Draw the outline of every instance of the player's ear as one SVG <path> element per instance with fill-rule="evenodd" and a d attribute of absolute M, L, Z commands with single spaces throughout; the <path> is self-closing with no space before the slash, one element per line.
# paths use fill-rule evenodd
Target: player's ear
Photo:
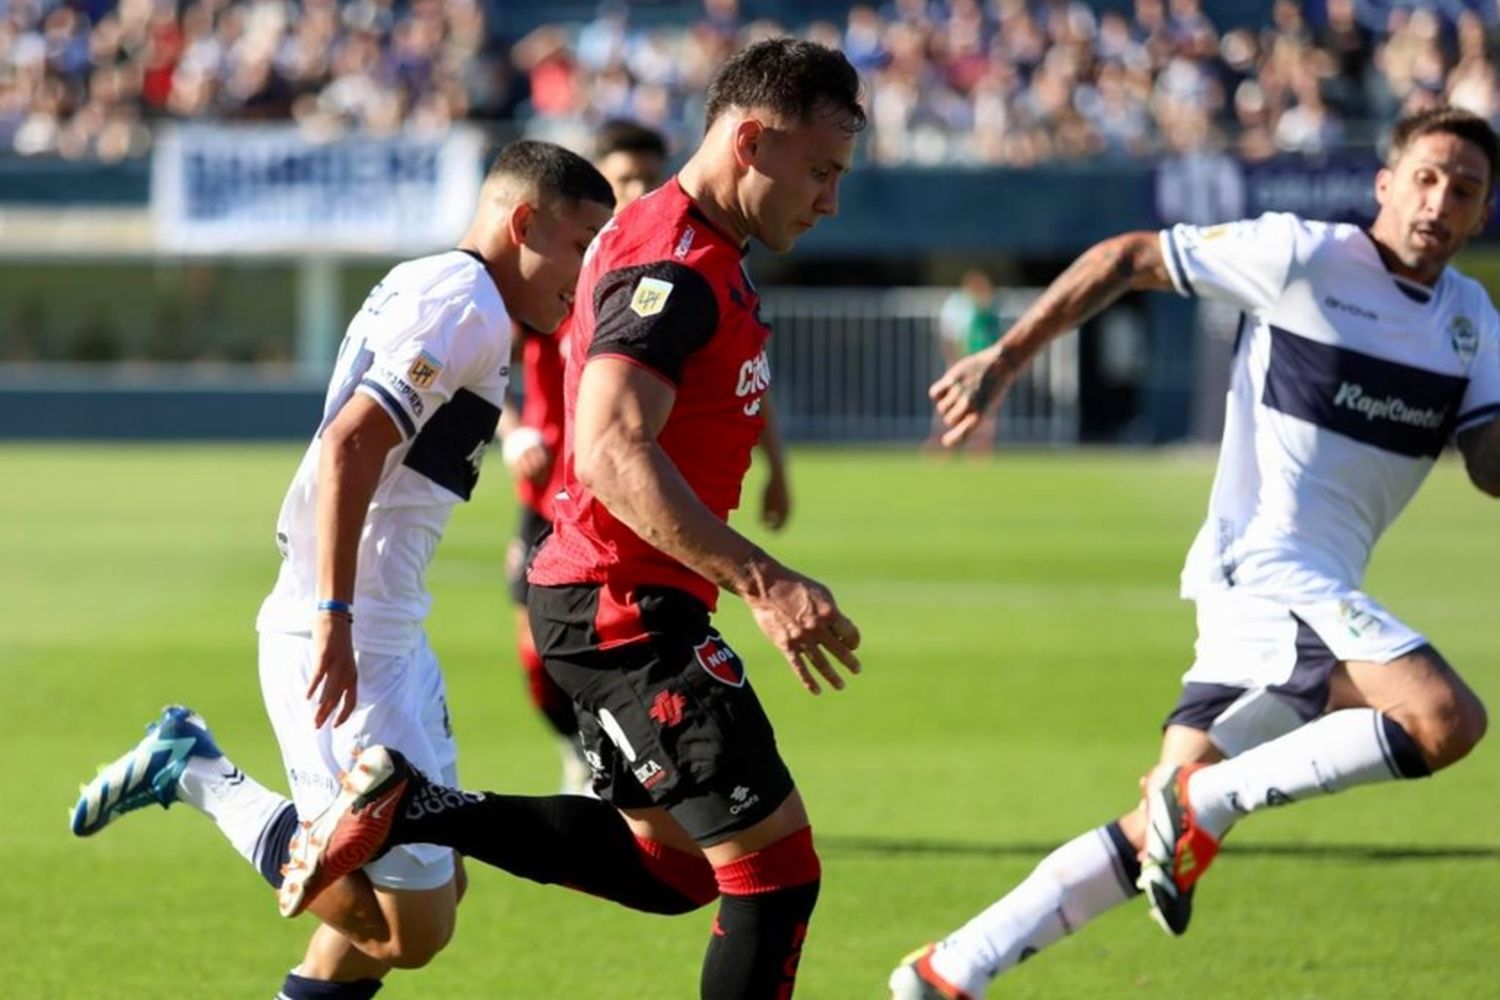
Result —
<path fill-rule="evenodd" d="M 743 118 L 735 125 L 732 138 L 733 147 L 737 164 L 742 168 L 748 169 L 755 161 L 759 154 L 761 146 L 765 138 L 765 129 L 763 123 L 756 119 L 748 116 Z"/>
<path fill-rule="evenodd" d="M 535 220 L 535 209 L 527 201 L 519 201 L 511 208 L 507 221 L 507 229 L 510 242 L 517 247 L 525 245 L 527 237 Z"/>
<path fill-rule="evenodd" d="M 1378 170 L 1375 180 L 1375 196 L 1378 204 L 1384 206 L 1387 202 L 1389 195 L 1389 191 L 1394 175 L 1393 171 L 1388 167 L 1383 166 Z"/>

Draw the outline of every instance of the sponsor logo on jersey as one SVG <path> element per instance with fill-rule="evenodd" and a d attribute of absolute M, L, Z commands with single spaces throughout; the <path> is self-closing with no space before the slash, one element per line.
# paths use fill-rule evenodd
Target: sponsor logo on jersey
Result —
<path fill-rule="evenodd" d="M 745 681 L 744 667 L 741 660 L 717 633 L 710 633 L 703 641 L 695 646 L 693 650 L 695 657 L 702 668 L 717 680 L 734 687 L 742 687 Z"/>
<path fill-rule="evenodd" d="M 1371 321 L 1379 321 L 1379 316 L 1375 312 L 1331 295 L 1326 295 L 1323 301 L 1329 308 Z"/>
<path fill-rule="evenodd" d="M 1382 420 L 1432 430 L 1442 427 L 1447 413 L 1446 409 L 1426 408 L 1412 406 L 1396 395 L 1379 397 L 1367 395 L 1363 387 L 1358 383 L 1345 380 L 1340 385 L 1334 397 L 1334 405 L 1361 414 L 1367 421 Z"/>
<path fill-rule="evenodd" d="M 671 282 L 649 277 L 643 277 L 637 286 L 630 304 L 631 310 L 641 317 L 645 318 L 661 313 L 674 286 Z"/>
<path fill-rule="evenodd" d="M 745 405 L 744 411 L 747 416 L 753 416 L 760 412 L 762 401 L 760 397 L 769 387 L 771 380 L 771 371 L 766 353 L 763 349 L 755 358 L 747 361 L 740 368 L 736 391 L 737 397 L 742 398 L 752 395 L 756 397 Z"/>
<path fill-rule="evenodd" d="M 1473 323 L 1467 316 L 1459 315 L 1452 320 L 1449 326 L 1450 341 L 1453 349 L 1463 364 L 1467 365 L 1472 361 L 1478 351 L 1478 333 Z"/>
<path fill-rule="evenodd" d="M 429 352 L 424 350 L 413 362 L 407 373 L 407 381 L 417 389 L 427 389 L 433 385 L 444 367 L 443 363 Z"/>
<path fill-rule="evenodd" d="M 685 259 L 693 244 L 696 234 L 695 229 L 691 226 L 686 226 L 674 250 L 674 256 L 679 260 Z"/>

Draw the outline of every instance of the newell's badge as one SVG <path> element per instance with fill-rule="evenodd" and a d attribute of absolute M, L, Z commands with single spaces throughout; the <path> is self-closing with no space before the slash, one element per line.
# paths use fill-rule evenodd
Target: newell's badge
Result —
<path fill-rule="evenodd" d="M 1454 318 L 1450 324 L 1449 330 L 1452 347 L 1462 363 L 1467 364 L 1472 361 L 1477 352 L 1478 344 L 1478 336 L 1475 326 L 1467 316 L 1459 315 Z"/>
<path fill-rule="evenodd" d="M 673 288 L 673 283 L 649 277 L 642 277 L 630 302 L 630 309 L 643 319 L 655 315 L 662 311 Z"/>
<path fill-rule="evenodd" d="M 710 632 L 701 643 L 695 645 L 693 652 L 701 668 L 721 682 L 734 687 L 743 687 L 745 680 L 745 672 L 743 663 L 738 656 L 716 632 Z"/>
<path fill-rule="evenodd" d="M 407 381 L 414 387 L 420 389 L 427 389 L 432 386 L 443 369 L 444 364 L 427 351 L 423 351 L 413 362 L 407 373 Z"/>

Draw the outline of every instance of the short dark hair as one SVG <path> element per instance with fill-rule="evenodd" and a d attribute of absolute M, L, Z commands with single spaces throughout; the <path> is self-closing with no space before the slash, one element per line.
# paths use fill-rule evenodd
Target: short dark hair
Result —
<path fill-rule="evenodd" d="M 666 160 L 667 146 L 664 135 L 655 129 L 627 119 L 610 119 L 599 127 L 595 140 L 594 159 L 597 162 L 614 153 L 640 154 L 653 155 Z"/>
<path fill-rule="evenodd" d="M 488 171 L 488 177 L 502 177 L 518 180 L 534 186 L 540 200 L 547 201 L 555 199 L 573 205 L 583 201 L 595 202 L 613 210 L 615 199 L 611 186 L 595 167 L 582 157 L 556 144 L 533 140 L 518 140 L 503 147 L 495 157 Z"/>
<path fill-rule="evenodd" d="M 1447 133 L 1473 144 L 1485 155 L 1489 168 L 1489 176 L 1486 188 L 1487 193 L 1494 190 L 1497 168 L 1500 164 L 1500 139 L 1485 118 L 1464 109 L 1448 105 L 1409 114 L 1397 122 L 1392 132 L 1386 163 L 1393 167 L 1416 140 L 1423 136 L 1435 133 Z"/>
<path fill-rule="evenodd" d="M 789 36 L 755 42 L 729 59 L 714 76 L 707 89 L 705 128 L 709 127 L 730 107 L 763 107 L 796 123 L 808 123 L 818 111 L 830 108 L 841 117 L 848 132 L 860 132 L 867 120 L 860 99 L 860 80 L 854 68 L 840 51 Z"/>

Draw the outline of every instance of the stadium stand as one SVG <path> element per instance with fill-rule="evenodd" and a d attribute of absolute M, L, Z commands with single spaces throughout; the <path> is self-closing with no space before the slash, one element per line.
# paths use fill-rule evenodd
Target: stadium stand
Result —
<path fill-rule="evenodd" d="M 1047 161 L 1131 158 L 1222 145 L 1253 161 L 1285 151 L 1320 152 L 1344 143 L 1368 143 L 1400 112 L 1447 100 L 1497 119 L 1495 7 L 1337 0 L 1251 4 L 1206 0 L 1135 0 L 1134 4 L 997 0 L 894 0 L 885 4 L 679 2 L 578 4 L 449 0 L 121 0 L 4 0 L 0 10 L 0 149 L 19 155 L 113 162 L 147 153 L 156 121 L 296 121 L 314 132 L 440 131 L 454 121 L 525 122 L 532 133 L 567 140 L 609 116 L 630 116 L 685 137 L 695 129 L 706 75 L 740 44 L 790 30 L 845 49 L 864 74 L 873 126 L 867 154 L 881 164 L 1003 164 L 1023 167 Z"/>

